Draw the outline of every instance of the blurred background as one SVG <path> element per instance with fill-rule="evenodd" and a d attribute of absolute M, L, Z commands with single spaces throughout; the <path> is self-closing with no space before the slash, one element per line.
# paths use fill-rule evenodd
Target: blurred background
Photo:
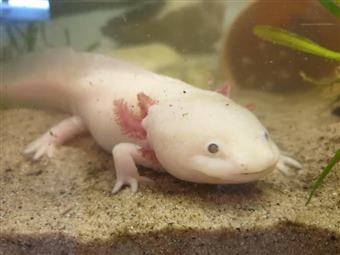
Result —
<path fill-rule="evenodd" d="M 47 47 L 70 47 L 80 51 L 97 52 L 133 62 L 153 71 L 181 79 L 193 85 L 204 88 L 218 85 L 227 81 L 235 87 L 277 92 L 295 92 L 315 89 L 326 80 L 338 79 L 339 62 L 280 45 L 274 41 L 266 40 L 255 35 L 253 30 L 258 26 L 264 25 L 285 30 L 336 52 L 340 52 L 340 25 L 339 18 L 322 5 L 323 0 L 288 1 L 283 3 L 274 1 L 208 1 L 204 0 L 190 1 L 170 1 L 165 0 L 155 1 L 59 1 L 37 0 L 1 0 L 1 61 L 6 61 L 28 52 L 41 50 Z M 339 95 L 340 91 L 338 82 L 320 90 L 320 94 L 332 100 Z M 294 40 L 290 33 L 287 44 Z"/>

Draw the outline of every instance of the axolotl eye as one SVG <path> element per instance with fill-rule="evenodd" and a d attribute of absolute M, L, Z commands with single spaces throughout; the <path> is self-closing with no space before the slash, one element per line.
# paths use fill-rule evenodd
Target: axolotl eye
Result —
<path fill-rule="evenodd" d="M 208 145 L 207 149 L 209 153 L 214 154 L 218 152 L 219 150 L 219 148 L 217 144 L 213 143 L 212 143 Z"/>

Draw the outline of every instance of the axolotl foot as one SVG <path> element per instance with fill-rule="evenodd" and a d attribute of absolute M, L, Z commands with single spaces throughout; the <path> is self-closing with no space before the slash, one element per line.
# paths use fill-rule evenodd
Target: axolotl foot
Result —
<path fill-rule="evenodd" d="M 45 154 L 49 157 L 53 156 L 56 146 L 60 145 L 66 142 L 77 135 L 86 132 L 86 128 L 80 118 L 76 116 L 71 117 L 66 119 L 54 126 L 44 134 L 28 145 L 24 150 L 24 154 L 33 154 L 33 160 L 37 160 Z"/>
<path fill-rule="evenodd" d="M 113 158 L 115 166 L 116 174 L 116 182 L 112 190 L 113 194 L 121 190 L 124 185 L 130 186 L 132 192 L 136 192 L 138 188 L 138 183 L 151 183 L 154 181 L 147 177 L 139 175 L 138 170 L 136 164 L 151 168 L 156 169 L 158 168 L 157 164 L 147 159 L 143 154 L 142 147 L 138 145 L 130 143 L 120 143 L 115 146 L 112 151 Z"/>
<path fill-rule="evenodd" d="M 52 132 L 48 132 L 43 135 L 29 144 L 24 150 L 24 154 L 32 154 L 33 156 L 33 160 L 38 160 L 41 156 L 45 154 L 49 157 L 52 157 L 54 153 L 56 145 L 56 138 L 55 138 L 53 133 Z"/>
<path fill-rule="evenodd" d="M 125 176 L 125 178 L 117 178 L 116 182 L 112 190 L 112 194 L 114 194 L 118 192 L 122 189 L 124 185 L 126 185 L 130 186 L 132 192 L 135 193 L 137 192 L 138 188 L 138 184 L 139 182 L 144 183 L 153 183 L 153 180 L 147 177 L 141 176 L 135 177 Z"/>
<path fill-rule="evenodd" d="M 292 168 L 296 170 L 301 170 L 303 167 L 298 161 L 293 158 L 283 154 L 281 155 L 276 167 L 280 172 L 286 176 L 291 176 L 295 174 L 296 173 L 292 171 Z"/>

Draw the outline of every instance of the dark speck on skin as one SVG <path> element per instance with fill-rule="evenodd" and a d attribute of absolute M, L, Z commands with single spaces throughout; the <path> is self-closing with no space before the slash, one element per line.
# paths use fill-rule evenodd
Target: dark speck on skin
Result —
<path fill-rule="evenodd" d="M 6 171 L 4 172 L 10 172 L 14 171 L 10 168 L 8 168 L 4 170 Z"/>
<path fill-rule="evenodd" d="M 172 104 L 169 104 L 169 107 L 172 107 Z"/>
<path fill-rule="evenodd" d="M 183 117 L 187 116 L 189 113 L 183 113 L 182 116 Z"/>
<path fill-rule="evenodd" d="M 227 106 L 229 106 L 229 103 L 224 104 Z"/>
<path fill-rule="evenodd" d="M 264 133 L 266 140 L 269 140 L 269 135 L 266 131 L 265 134 Z"/>
<path fill-rule="evenodd" d="M 187 93 L 187 91 L 185 90 L 183 90 L 183 94 Z"/>

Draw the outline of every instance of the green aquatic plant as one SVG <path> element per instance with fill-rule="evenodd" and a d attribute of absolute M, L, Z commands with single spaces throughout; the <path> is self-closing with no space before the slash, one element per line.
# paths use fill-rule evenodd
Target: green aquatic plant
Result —
<path fill-rule="evenodd" d="M 302 80 L 306 82 L 314 85 L 318 87 L 318 88 L 322 88 L 322 97 L 325 99 L 329 99 L 333 103 L 339 101 L 340 95 L 340 65 L 336 67 L 334 72 L 334 76 L 325 78 L 317 79 L 313 78 L 302 71 L 300 71 L 300 75 L 302 78 Z"/>
<path fill-rule="evenodd" d="M 334 77 L 332 78 L 325 78 L 318 80 L 311 77 L 302 71 L 300 71 L 300 75 L 304 81 L 305 81 L 320 87 L 323 86 L 335 86 L 338 84 L 340 84 L 340 65 L 336 67 L 334 71 Z"/>
<path fill-rule="evenodd" d="M 321 87 L 322 86 L 332 86 L 338 83 L 340 83 L 340 67 L 339 65 L 336 69 L 334 78 L 327 78 L 318 80 L 311 77 L 302 71 L 300 71 L 300 75 L 304 81 Z"/>
<path fill-rule="evenodd" d="M 305 204 L 307 206 L 311 200 L 315 193 L 318 188 L 320 187 L 324 180 L 326 176 L 330 173 L 333 168 L 340 160 L 340 149 L 338 149 L 335 154 L 332 158 L 328 164 L 321 173 L 313 185 L 311 191 L 307 200 Z"/>
<path fill-rule="evenodd" d="M 38 23 L 32 23 L 27 26 L 26 31 L 24 30 L 20 30 L 17 26 L 18 31 L 22 33 L 22 37 L 24 41 L 28 52 L 30 52 L 34 50 L 35 48 L 38 35 L 39 31 L 39 27 Z"/>
<path fill-rule="evenodd" d="M 95 49 L 99 47 L 99 42 L 98 41 L 91 44 L 84 49 L 85 51 L 90 52 L 94 51 Z"/>
<path fill-rule="evenodd" d="M 4 24 L 4 32 L 8 39 L 8 43 L 0 46 L 0 62 L 8 61 L 23 54 L 34 51 L 36 48 L 36 44 L 38 36 L 41 35 L 42 42 L 44 46 L 48 48 L 56 46 L 49 42 L 46 33 L 45 23 L 34 22 L 28 24 L 24 26 L 16 24 Z M 65 46 L 71 47 L 71 35 L 69 29 L 65 28 L 64 30 Z M 101 44 L 97 41 L 84 48 L 84 51 L 94 51 Z"/>
<path fill-rule="evenodd" d="M 329 59 L 333 60 L 340 61 L 340 52 L 333 51 L 321 46 L 310 40 L 304 37 L 286 30 L 280 28 L 262 25 L 258 25 L 254 27 L 253 32 L 256 36 L 264 40 L 277 44 L 281 45 L 297 50 L 307 53 L 323 57 Z"/>
<path fill-rule="evenodd" d="M 70 46 L 71 44 L 71 40 L 70 33 L 68 28 L 65 28 L 64 31 L 65 42 L 67 46 Z"/>
<path fill-rule="evenodd" d="M 4 32 L 10 42 L 6 45 L 1 45 L 1 52 L 0 61 L 7 61 L 24 53 L 33 51 L 36 45 L 36 41 L 39 33 L 42 28 L 42 25 L 38 23 L 31 23 L 24 27 L 18 24 L 9 24 L 5 23 L 4 26 Z"/>
<path fill-rule="evenodd" d="M 333 14 L 338 17 L 340 17 L 340 0 L 319 0 L 319 1 L 327 10 Z"/>

